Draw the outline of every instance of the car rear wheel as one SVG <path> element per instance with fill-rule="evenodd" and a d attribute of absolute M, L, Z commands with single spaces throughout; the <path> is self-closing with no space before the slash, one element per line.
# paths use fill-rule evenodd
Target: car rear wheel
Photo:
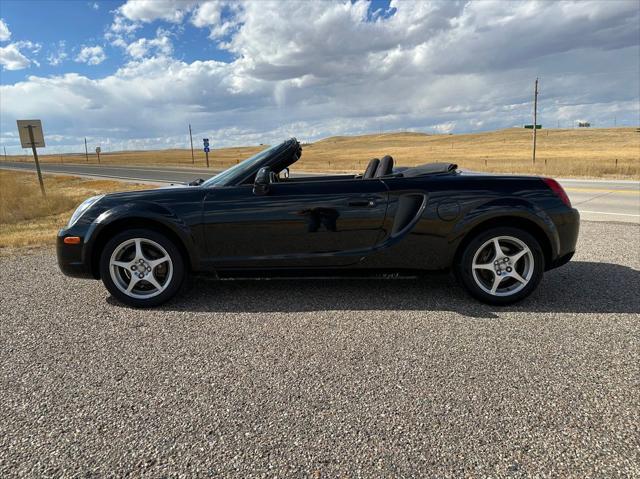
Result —
<path fill-rule="evenodd" d="M 456 275 L 467 290 L 476 298 L 486 303 L 501 305 L 510 304 L 523 299 L 536 289 L 542 278 L 544 269 L 544 256 L 539 243 L 531 234 L 518 228 L 500 227 L 481 232 L 467 244 L 456 266 Z"/>
<path fill-rule="evenodd" d="M 173 297 L 180 289 L 184 281 L 185 271 L 183 258 L 175 244 L 163 235 L 153 230 L 142 229 L 126 230 L 112 238 L 105 246 L 102 252 L 100 262 L 100 271 L 102 280 L 109 292 L 120 301 L 133 307 L 149 307 L 161 304 Z"/>

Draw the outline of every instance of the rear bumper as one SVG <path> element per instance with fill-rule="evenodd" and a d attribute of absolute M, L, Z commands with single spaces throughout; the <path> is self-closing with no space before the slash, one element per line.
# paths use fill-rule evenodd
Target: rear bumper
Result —
<path fill-rule="evenodd" d="M 81 235 L 81 240 L 80 244 L 64 244 L 64 238 L 68 236 L 79 236 L 71 233 L 67 229 L 63 229 L 58 232 L 56 245 L 58 266 L 64 275 L 72 277 L 94 279 L 94 277 L 91 271 L 91 267 L 85 259 L 85 246 L 84 239 Z"/>
<path fill-rule="evenodd" d="M 551 269 L 556 268 L 565 264 L 572 258 L 575 252 L 580 228 L 580 215 L 577 209 L 571 208 L 562 212 L 552 215 L 552 219 L 556 227 L 558 236 L 558 249 L 549 265 L 547 265 L 547 269 Z"/>
<path fill-rule="evenodd" d="M 570 261 L 574 255 L 574 252 L 570 252 L 570 253 L 558 258 L 551 263 L 547 268 L 549 271 L 549 269 L 553 269 L 564 265 Z"/>

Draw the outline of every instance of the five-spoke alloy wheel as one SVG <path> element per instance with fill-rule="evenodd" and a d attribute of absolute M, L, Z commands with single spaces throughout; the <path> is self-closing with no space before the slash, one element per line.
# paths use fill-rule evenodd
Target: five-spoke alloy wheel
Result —
<path fill-rule="evenodd" d="M 544 269 L 544 256 L 537 240 L 527 232 L 522 229 L 502 227 L 484 231 L 470 241 L 466 246 L 456 267 L 457 276 L 472 295 L 485 302 L 493 304 L 508 304 L 521 300 L 533 291 L 540 282 Z"/>
<path fill-rule="evenodd" d="M 117 235 L 106 244 L 102 253 L 100 266 L 102 279 L 106 287 L 116 298 L 125 303 L 136 307 L 155 306 L 171 298 L 180 288 L 183 282 L 185 273 L 183 260 L 179 251 L 171 241 L 159 233 L 152 230 L 137 229 L 123 232 Z"/>

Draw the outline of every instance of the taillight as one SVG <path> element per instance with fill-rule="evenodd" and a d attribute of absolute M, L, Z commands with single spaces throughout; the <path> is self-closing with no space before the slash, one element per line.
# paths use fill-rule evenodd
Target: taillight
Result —
<path fill-rule="evenodd" d="M 555 180 L 551 178 L 542 178 L 545 183 L 553 192 L 566 206 L 571 207 L 571 203 L 569 198 L 562 186 Z"/>

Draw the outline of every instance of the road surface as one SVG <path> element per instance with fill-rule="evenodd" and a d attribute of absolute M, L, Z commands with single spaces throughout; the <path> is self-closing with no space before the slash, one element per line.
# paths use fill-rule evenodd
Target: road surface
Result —
<path fill-rule="evenodd" d="M 502 307 L 485 305 L 470 299 L 449 275 L 415 280 L 323 280 L 211 281 L 195 277 L 190 289 L 168 304 L 154 309 L 132 309 L 115 302 L 100 282 L 63 277 L 51 248 L 0 258 L 0 390 L 0 477 L 251 477 L 548 478 L 640 478 L 638 419 L 640 411 L 640 352 L 638 330 L 640 306 L 640 258 L 635 224 L 584 222 L 575 258 L 564 267 L 547 272 L 538 290 L 520 304 Z"/>
<path fill-rule="evenodd" d="M 582 218 L 586 220 L 631 222 L 640 224 L 640 182 L 636 181 L 562 179 L 558 180 L 566 190 L 573 204 L 581 213 Z M 43 163 L 42 170 L 47 173 L 64 174 L 93 177 L 101 177 L 131 181 L 144 181 L 156 183 L 187 182 L 197 178 L 207 178 L 220 171 L 215 169 L 144 166 L 106 165 L 59 164 Z M 11 169 L 34 169 L 34 164 L 26 162 L 1 162 L 0 168 Z M 297 175 L 303 176 L 304 172 Z"/>

